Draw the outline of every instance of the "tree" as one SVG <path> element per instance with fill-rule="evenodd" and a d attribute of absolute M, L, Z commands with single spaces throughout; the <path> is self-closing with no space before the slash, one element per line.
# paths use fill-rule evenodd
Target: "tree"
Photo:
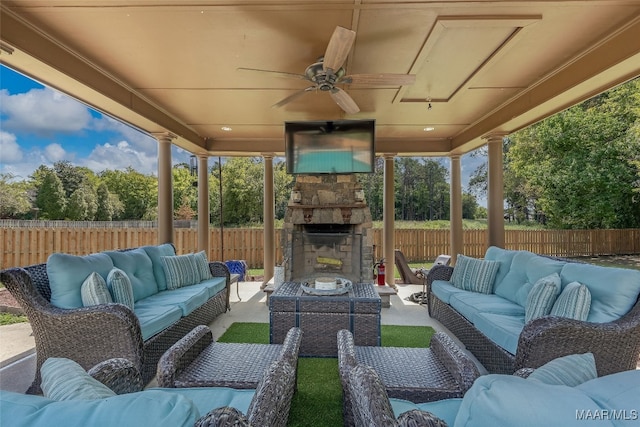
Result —
<path fill-rule="evenodd" d="M 477 217 L 478 204 L 476 199 L 474 195 L 465 191 L 462 195 L 462 217 L 465 219 L 476 219 Z"/>
<path fill-rule="evenodd" d="M 98 206 L 96 193 L 88 182 L 82 184 L 73 192 L 69 198 L 66 209 L 66 217 L 70 220 L 80 221 L 85 220 L 90 221 L 95 219 Z"/>
<path fill-rule="evenodd" d="M 19 218 L 28 215 L 31 210 L 31 203 L 28 196 L 29 186 L 26 182 L 22 181 L 13 182 L 14 176 L 11 174 L 0 173 L 0 218 Z"/>
<path fill-rule="evenodd" d="M 94 186 L 97 180 L 94 173 L 89 168 L 75 166 L 69 161 L 66 160 L 60 161 L 54 163 L 53 167 L 64 188 L 67 199 L 77 190 L 84 185 Z"/>
<path fill-rule="evenodd" d="M 101 221 L 112 221 L 113 219 L 121 214 L 124 208 L 117 195 L 110 193 L 106 184 L 107 183 L 101 182 L 98 186 L 96 193 L 97 197 L 97 205 L 96 220 Z"/>
<path fill-rule="evenodd" d="M 259 158 L 237 157 L 229 159 L 225 164 L 223 171 L 223 214 L 225 222 L 234 225 L 253 223 L 258 223 L 262 221 L 263 191 L 264 176 L 262 163 Z"/>
<path fill-rule="evenodd" d="M 57 220 L 64 219 L 64 215 L 66 206 L 66 199 L 62 183 L 55 172 L 45 166 L 38 169 L 38 179 L 42 181 L 37 190 L 36 201 L 36 206 L 39 210 L 41 218 L 46 219 Z"/>
<path fill-rule="evenodd" d="M 110 192 L 117 195 L 123 206 L 122 214 L 114 219 L 152 220 L 157 217 L 157 179 L 153 176 L 148 176 L 135 171 L 132 167 L 128 167 L 123 171 L 106 170 L 101 173 L 100 177 L 107 186 Z"/>
<path fill-rule="evenodd" d="M 191 175 L 190 168 L 188 164 L 183 163 L 175 165 L 172 169 L 174 210 L 176 218 L 183 217 L 180 219 L 192 219 L 190 218 L 184 218 L 184 215 L 195 217 L 197 212 L 197 177 Z M 178 214 L 178 210 L 181 210 L 182 214 Z"/>
<path fill-rule="evenodd" d="M 287 208 L 293 186 L 294 180 L 293 176 L 286 173 L 286 162 L 282 161 L 274 163 L 274 179 L 275 213 L 275 217 L 278 219 L 283 219 Z"/>

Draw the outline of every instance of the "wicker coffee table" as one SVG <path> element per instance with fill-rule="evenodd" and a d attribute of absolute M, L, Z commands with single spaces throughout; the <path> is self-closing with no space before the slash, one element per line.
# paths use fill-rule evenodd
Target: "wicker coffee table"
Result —
<path fill-rule="evenodd" d="M 380 323 L 381 299 L 372 284 L 355 283 L 348 293 L 341 295 L 322 296 L 306 294 L 298 282 L 285 282 L 269 297 L 270 319 L 270 343 L 275 344 L 282 343 L 288 330 L 293 327 L 299 327 L 303 332 L 299 356 L 318 357 L 337 357 L 337 332 L 342 329 L 352 331 L 356 345 L 380 346 Z"/>

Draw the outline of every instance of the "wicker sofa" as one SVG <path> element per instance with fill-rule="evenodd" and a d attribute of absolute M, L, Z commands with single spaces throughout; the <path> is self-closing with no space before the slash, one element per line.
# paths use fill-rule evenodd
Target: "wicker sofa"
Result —
<path fill-rule="evenodd" d="M 120 427 L 150 425 L 196 427 L 223 426 L 263 426 L 286 427 L 295 386 L 295 369 L 287 359 L 278 359 L 268 366 L 255 390 L 235 389 L 227 387 L 153 388 L 142 389 L 142 379 L 136 367 L 126 359 L 116 358 L 104 361 L 89 370 L 88 375 L 80 369 L 68 373 L 58 366 L 53 378 L 47 380 L 52 392 L 50 397 L 28 395 L 0 390 L 0 423 L 3 427 L 64 425 L 69 427 L 93 425 Z M 103 388 L 101 384 L 93 384 L 92 378 L 109 387 L 108 393 L 95 391 L 97 385 L 99 391 Z"/>
<path fill-rule="evenodd" d="M 158 360 L 167 349 L 198 325 L 209 323 L 229 308 L 230 273 L 222 262 L 209 262 L 208 267 L 212 277 L 200 283 L 174 290 L 166 290 L 166 278 L 160 263 L 161 257 L 175 257 L 175 249 L 171 243 L 75 257 L 67 254 L 54 254 L 49 257 L 48 263 L 0 271 L 0 280 L 22 306 L 31 323 L 36 347 L 36 376 L 27 393 L 40 395 L 40 367 L 48 357 L 60 357 L 72 359 L 87 369 L 109 358 L 125 358 L 132 361 L 141 374 L 144 382 L 149 382 L 155 375 Z M 113 303 L 79 307 L 74 301 L 80 299 L 79 285 L 92 270 L 105 277 L 113 266 L 124 271 L 131 280 L 135 302 L 133 310 L 122 304 Z M 71 303 L 61 298 L 59 285 L 71 288 Z"/>
<path fill-rule="evenodd" d="M 640 272 L 635 270 L 599 266 L 540 256 L 526 251 L 512 251 L 490 246 L 483 260 L 496 261 L 500 264 L 489 295 L 480 294 L 455 287 L 452 281 L 455 267 L 433 266 L 427 277 L 428 314 L 448 328 L 485 367 L 491 373 L 512 373 L 521 368 L 536 368 L 553 359 L 569 354 L 590 352 L 595 355 L 599 376 L 636 368 L 640 352 Z M 525 323 L 525 308 L 527 297 L 520 289 L 525 285 L 553 273 L 560 275 L 562 290 L 568 283 L 578 281 L 590 290 L 591 304 L 586 321 L 551 315 L 539 317 Z"/>

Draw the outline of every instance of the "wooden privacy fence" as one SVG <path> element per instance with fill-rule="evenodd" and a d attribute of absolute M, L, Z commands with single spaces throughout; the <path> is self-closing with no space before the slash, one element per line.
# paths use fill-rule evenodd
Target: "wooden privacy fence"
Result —
<path fill-rule="evenodd" d="M 48 255 L 57 252 L 81 255 L 113 249 L 129 248 L 157 244 L 157 228 L 60 227 L 46 228 L 3 226 L 0 230 L 0 269 L 46 262 Z M 640 253 L 640 229 L 624 229 L 620 230 L 505 230 L 505 245 L 506 249 L 525 250 L 541 254 L 568 257 Z M 212 260 L 224 260 L 239 259 L 246 260 L 250 268 L 262 268 L 264 255 L 262 229 L 225 229 L 222 236 L 219 229 L 211 229 L 208 257 Z M 410 262 L 423 262 L 433 260 L 440 254 L 450 254 L 450 230 L 398 229 L 395 233 L 395 247 L 401 250 Z M 487 246 L 487 230 L 463 230 L 464 254 L 473 257 L 483 257 Z M 174 243 L 179 254 L 197 251 L 197 230 L 189 228 L 175 228 Z M 374 243 L 376 247 L 376 259 L 382 258 L 382 229 L 374 229 Z M 282 261 L 282 250 L 279 246 L 280 230 L 276 230 L 276 261 Z M 225 240 L 223 253 L 221 236 Z"/>

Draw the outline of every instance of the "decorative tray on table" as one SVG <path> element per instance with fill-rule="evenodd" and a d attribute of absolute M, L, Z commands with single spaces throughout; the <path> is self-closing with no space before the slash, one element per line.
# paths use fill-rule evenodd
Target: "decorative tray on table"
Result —
<path fill-rule="evenodd" d="M 320 277 L 311 282 L 303 282 L 301 285 L 303 292 L 312 295 L 326 296 L 341 295 L 349 292 L 353 286 L 350 280 L 343 278 L 334 278 Z"/>

